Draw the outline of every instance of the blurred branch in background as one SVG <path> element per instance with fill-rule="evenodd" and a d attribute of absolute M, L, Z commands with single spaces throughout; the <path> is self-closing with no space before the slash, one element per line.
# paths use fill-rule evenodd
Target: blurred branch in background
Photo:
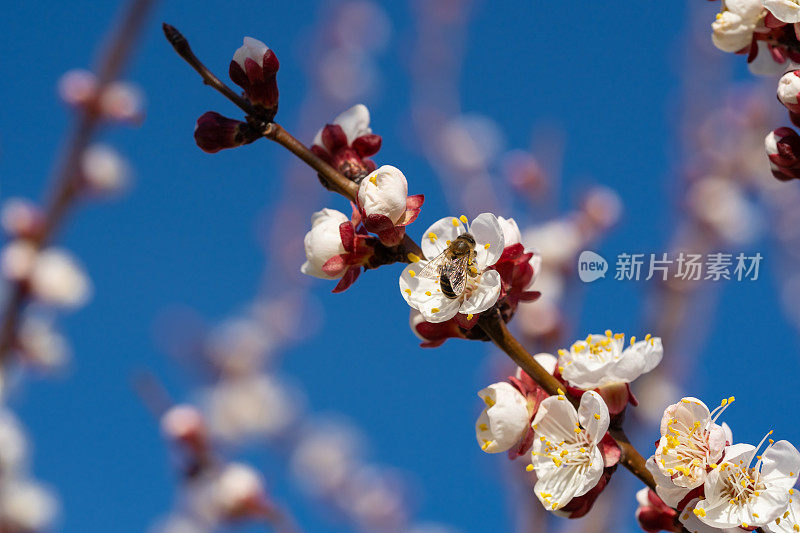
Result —
<path fill-rule="evenodd" d="M 139 123 L 142 119 L 142 96 L 135 86 L 118 80 L 132 53 L 147 15 L 155 0 L 134 0 L 127 4 L 123 15 L 100 47 L 96 71 L 73 70 L 66 73 L 59 82 L 60 97 L 75 110 L 75 120 L 65 140 L 43 206 L 21 199 L 9 199 L 2 208 L 2 226 L 8 238 L 0 256 L 0 270 L 5 281 L 4 306 L 0 331 L 0 394 L 7 396 L 10 378 L 23 364 L 47 371 L 64 365 L 69 353 L 67 341 L 53 328 L 53 315 L 56 310 L 80 306 L 89 298 L 92 284 L 70 254 L 51 245 L 69 213 L 80 200 L 117 195 L 126 185 L 128 166 L 113 149 L 93 142 L 102 127 L 114 123 Z M 33 533 L 49 528 L 54 520 L 58 505 L 50 492 L 31 480 L 27 471 L 29 446 L 19 424 L 10 412 L 3 410 L 0 416 L 0 532 Z"/>
<path fill-rule="evenodd" d="M 372 461 L 367 452 L 367 439 L 363 432 L 341 414 L 312 412 L 302 384 L 280 372 L 280 355 L 294 344 L 315 334 L 323 313 L 310 294 L 308 278 L 298 274 L 304 255 L 302 245 L 307 213 L 315 208 L 322 190 L 306 165 L 292 159 L 282 178 L 283 192 L 274 203 L 266 207 L 259 221 L 259 236 L 266 254 L 262 287 L 242 311 L 216 325 L 208 326 L 191 311 L 170 312 L 157 324 L 163 349 L 183 362 L 189 373 L 200 378 L 194 393 L 197 407 L 185 404 L 172 408 L 161 418 L 165 436 L 182 447 L 199 439 L 167 428 L 193 426 L 203 442 L 240 453 L 266 449 L 287 468 L 246 476 L 224 485 L 219 475 L 193 477 L 181 486 L 176 507 L 153 528 L 159 533 L 204 532 L 246 518 L 259 519 L 246 513 L 236 516 L 224 512 L 227 494 L 245 494 L 236 487 L 262 487 L 254 493 L 265 496 L 264 484 L 287 475 L 303 495 L 330 520 L 362 532 L 445 533 L 453 530 L 443 525 L 418 523 L 413 519 L 414 493 L 408 474 Z M 299 139 L 311 139 L 314 131 L 356 100 L 369 96 L 382 79 L 375 58 L 387 46 L 392 27 L 386 12 L 374 2 L 358 1 L 324 2 L 312 27 L 301 31 L 307 74 L 311 82 L 300 112 Z M 251 467 L 234 463 L 239 468 L 254 472 Z M 183 469 L 185 480 L 194 469 Z M 249 482 L 257 476 L 258 484 Z"/>

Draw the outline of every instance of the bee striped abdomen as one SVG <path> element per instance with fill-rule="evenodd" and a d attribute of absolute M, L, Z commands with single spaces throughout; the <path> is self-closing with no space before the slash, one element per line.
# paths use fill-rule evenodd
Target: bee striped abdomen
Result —
<path fill-rule="evenodd" d="M 441 274 L 439 280 L 441 289 L 444 296 L 450 299 L 455 299 L 457 296 L 453 289 L 448 276 L 445 274 Z"/>

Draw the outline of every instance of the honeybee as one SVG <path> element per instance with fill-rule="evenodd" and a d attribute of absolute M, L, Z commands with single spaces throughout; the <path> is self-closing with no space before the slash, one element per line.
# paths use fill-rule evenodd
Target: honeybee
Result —
<path fill-rule="evenodd" d="M 478 275 L 474 266 L 476 254 L 475 250 L 476 242 L 473 235 L 466 233 L 460 235 L 453 241 L 448 246 L 443 252 L 429 262 L 418 274 L 419 278 L 430 279 L 439 282 L 443 295 L 450 299 L 454 299 L 461 295 L 465 288 L 468 276 Z"/>

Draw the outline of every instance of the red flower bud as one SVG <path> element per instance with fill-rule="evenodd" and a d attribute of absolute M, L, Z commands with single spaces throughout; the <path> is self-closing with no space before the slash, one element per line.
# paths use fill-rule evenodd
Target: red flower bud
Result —
<path fill-rule="evenodd" d="M 275 116 L 278 107 L 279 93 L 276 79 L 279 63 L 277 56 L 263 42 L 249 37 L 245 37 L 243 46 L 236 51 L 230 64 L 229 71 L 230 78 L 243 89 L 247 98 L 256 106 L 264 109 L 270 120 Z"/>
<path fill-rule="evenodd" d="M 258 136 L 251 126 L 244 122 L 225 117 L 213 111 L 208 111 L 198 118 L 194 134 L 197 145 L 204 151 L 208 153 L 215 153 L 223 149 L 232 148 L 253 142 Z"/>

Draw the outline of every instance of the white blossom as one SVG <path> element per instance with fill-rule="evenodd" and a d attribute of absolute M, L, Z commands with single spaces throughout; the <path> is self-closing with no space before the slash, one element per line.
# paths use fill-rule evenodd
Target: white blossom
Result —
<path fill-rule="evenodd" d="M 712 413 L 702 401 L 691 397 L 685 397 L 675 404 L 668 406 L 663 415 L 660 426 L 661 436 L 654 456 L 656 464 L 663 474 L 670 476 L 672 483 L 677 486 L 691 489 L 702 485 L 706 478 L 707 468 L 721 459 L 726 446 L 731 444 L 732 437 L 726 425 L 717 425 L 716 421 L 725 408 L 733 401 L 732 397 L 723 401 L 722 405 Z"/>
<path fill-rule="evenodd" d="M 57 331 L 51 320 L 35 317 L 24 317 L 19 332 L 18 344 L 26 360 L 42 368 L 51 370 L 65 367 L 71 356 L 71 351 L 66 338 Z"/>
<path fill-rule="evenodd" d="M 143 114 L 144 102 L 144 96 L 141 90 L 136 86 L 130 83 L 119 81 L 110 83 L 100 97 L 99 102 L 100 108 L 105 116 L 112 119 L 120 121 L 135 121 L 140 119 Z"/>
<path fill-rule="evenodd" d="M 352 144 L 354 140 L 361 136 L 368 135 L 372 133 L 370 126 L 370 114 L 368 108 L 362 104 L 357 104 L 343 112 L 334 119 L 333 124 L 341 127 L 347 139 L 348 146 Z M 314 137 L 313 144 L 322 147 L 324 146 L 322 139 L 323 128 L 321 128 Z"/>
<path fill-rule="evenodd" d="M 723 51 L 730 52 L 736 52 L 750 45 L 754 31 L 759 20 L 762 8 L 761 0 L 725 0 L 722 12 L 717 15 L 716 19 L 712 24 L 712 40 L 716 47 Z"/>
<path fill-rule="evenodd" d="M 16 239 L 5 245 L 0 254 L 0 271 L 6 280 L 17 281 L 21 281 L 27 279 L 32 271 L 38 257 L 38 251 L 31 241 L 23 239 Z"/>
<path fill-rule="evenodd" d="M 505 242 L 503 233 L 495 214 L 483 213 L 474 219 L 468 226 L 466 217 L 455 218 L 451 217 L 441 219 L 428 228 L 422 239 L 421 248 L 427 259 L 407 266 L 400 277 L 399 283 L 402 295 L 411 307 L 419 310 L 428 322 L 436 323 L 446 321 L 460 313 L 465 315 L 469 318 L 492 307 L 498 299 L 501 287 L 500 275 L 496 270 L 486 270 L 498 261 L 502 254 Z M 435 258 L 447 248 L 458 236 L 468 232 L 473 236 L 476 242 L 475 250 L 476 254 L 473 273 L 467 276 L 467 284 L 463 292 L 455 298 L 449 299 L 442 293 L 439 280 L 422 278 L 417 275 L 425 266 L 429 260 Z"/>
<path fill-rule="evenodd" d="M 230 463 L 224 467 L 215 483 L 216 502 L 223 516 L 237 516 L 245 514 L 250 510 L 265 500 L 265 493 L 263 481 L 261 475 L 250 466 L 240 463 Z"/>
<path fill-rule="evenodd" d="M 233 60 L 246 72 L 246 59 L 251 59 L 260 67 L 263 62 L 264 56 L 269 50 L 266 44 L 259 40 L 246 36 L 243 40 L 243 45 L 234 52 Z"/>
<path fill-rule="evenodd" d="M 207 395 L 207 410 L 209 427 L 212 434 L 226 440 L 233 441 L 257 436 L 274 437 L 279 435 L 295 422 L 299 414 L 301 403 L 291 390 L 276 379 L 263 374 L 256 374 L 225 380 L 215 386 Z"/>
<path fill-rule="evenodd" d="M 498 453 L 505 452 L 516 444 L 524 435 L 528 427 L 530 416 L 527 399 L 512 384 L 505 382 L 500 382 L 491 385 L 479 391 L 478 395 L 486 404 L 476 423 L 476 438 L 483 451 L 489 453 Z"/>
<path fill-rule="evenodd" d="M 756 456 L 759 447 L 746 444 L 738 444 L 726 447 L 724 460 L 708 474 L 704 487 L 705 499 L 698 503 L 694 512 L 704 523 L 717 528 L 738 527 L 759 527 L 773 522 L 787 510 L 800 467 L 800 454 L 788 441 L 782 440 L 768 445 L 762 455 Z"/>
<path fill-rule="evenodd" d="M 663 355 L 663 350 L 660 338 L 647 335 L 644 340 L 635 342 L 635 337 L 631 337 L 631 346 L 624 348 L 624 334 L 613 335 L 610 330 L 603 334 L 591 334 L 584 340 L 574 342 L 569 350 L 559 350 L 559 367 L 561 374 L 571 386 L 583 389 L 592 389 L 610 385 L 630 383 L 641 375 L 650 371 L 658 365 Z"/>
<path fill-rule="evenodd" d="M 307 260 L 301 267 L 302 273 L 323 279 L 336 279 L 336 276 L 330 276 L 322 270 L 323 265 L 331 258 L 345 252 L 338 227 L 343 223 L 350 220 L 346 215 L 336 210 L 326 208 L 313 214 L 311 230 L 305 235 L 304 242 L 305 251 Z M 338 277 L 344 275 L 343 271 Z"/>
<path fill-rule="evenodd" d="M 800 22 L 800 5 L 797 0 L 763 0 L 763 6 L 773 14 L 780 21 L 791 24 Z M 729 4 L 732 0 L 728 0 Z"/>
<path fill-rule="evenodd" d="M 129 170 L 127 164 L 113 148 L 99 143 L 90 147 L 83 153 L 82 162 L 82 169 L 84 178 L 91 191 L 100 194 L 112 194 L 118 192 L 124 188 L 128 181 Z"/>
<path fill-rule="evenodd" d="M 598 445 L 606 433 L 610 422 L 609 412 L 601 396 L 592 390 L 582 395 L 578 412 L 564 395 L 549 397 L 542 401 L 533 422 L 534 436 L 532 455 L 532 466 L 539 478 L 533 490 L 542 503 L 548 510 L 558 510 L 574 498 L 585 494 L 595 486 L 603 473 L 604 459 Z"/>
<path fill-rule="evenodd" d="M 35 296 L 45 304 L 69 307 L 79 307 L 87 302 L 91 293 L 91 283 L 81 268 L 69 253 L 56 249 L 47 249 L 39 253 L 30 275 L 31 290 Z"/>
<path fill-rule="evenodd" d="M 364 178 L 359 185 L 358 194 L 358 204 L 364 211 L 367 216 L 374 215 L 382 215 L 387 217 L 395 224 L 400 222 L 406 211 L 406 203 L 408 188 L 406 178 L 400 170 L 390 165 L 383 165 Z"/>

